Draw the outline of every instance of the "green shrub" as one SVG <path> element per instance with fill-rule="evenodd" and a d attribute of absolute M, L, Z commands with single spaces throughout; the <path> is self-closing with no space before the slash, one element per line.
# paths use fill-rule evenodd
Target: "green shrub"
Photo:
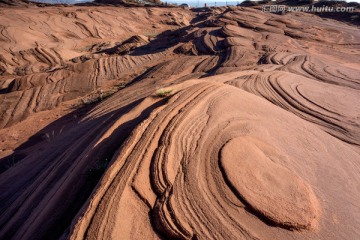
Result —
<path fill-rule="evenodd" d="M 156 91 L 156 96 L 160 97 L 164 97 L 169 96 L 172 92 L 174 90 L 170 89 L 160 89 Z"/>

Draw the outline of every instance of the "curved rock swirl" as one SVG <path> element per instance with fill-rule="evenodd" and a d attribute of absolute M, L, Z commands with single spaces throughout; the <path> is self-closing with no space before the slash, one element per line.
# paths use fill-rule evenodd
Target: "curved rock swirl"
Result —
<path fill-rule="evenodd" d="M 281 70 L 286 71 L 324 82 L 347 87 L 360 90 L 360 78 L 356 69 L 346 67 L 342 66 L 340 67 L 334 62 L 327 60 L 311 56 L 298 54 L 280 53 L 271 53 L 266 56 L 266 63 L 284 65 L 277 69 Z"/>
<path fill-rule="evenodd" d="M 318 204 L 315 195 L 307 183 L 293 172 L 282 166 L 279 162 L 287 158 L 283 154 L 270 145 L 260 142 L 251 136 L 256 136 L 258 131 L 252 126 L 251 121 L 256 121 L 255 113 L 244 112 L 243 94 L 250 98 L 256 112 L 256 108 L 265 107 L 267 103 L 238 89 L 226 85 L 197 81 L 189 87 L 182 90 L 172 97 L 166 105 L 153 112 L 150 117 L 133 132 L 130 138 L 113 159 L 113 164 L 109 169 L 92 198 L 85 213 L 75 225 L 71 237 L 73 239 L 106 239 L 116 236 L 116 232 L 121 231 L 126 238 L 128 230 L 125 224 L 121 225 L 115 220 L 126 218 L 133 224 L 138 225 L 141 218 L 135 215 L 137 211 L 129 205 L 129 195 L 136 202 L 142 202 L 150 213 L 150 222 L 165 239 L 260 239 L 259 233 L 252 231 L 246 220 L 257 221 L 264 225 L 268 224 L 284 228 L 301 230 L 315 227 L 319 216 Z M 283 184 L 279 179 L 283 177 L 289 180 Z M 257 150 L 253 153 L 254 145 Z M 221 222 L 221 228 L 217 225 Z M 128 200 L 122 197 L 127 196 Z"/>
<path fill-rule="evenodd" d="M 13 165 L 5 169 L 3 158 L 0 179 L 0 239 L 6 239 L 107 239 L 321 239 L 358 239 L 360 235 L 359 203 L 360 196 L 359 113 L 359 88 L 357 43 L 360 36 L 356 28 L 300 14 L 272 15 L 254 9 L 234 8 L 214 8 L 201 13 L 163 8 L 76 7 L 15 10 L 11 18 L 8 13 L 0 16 L 3 21 L 19 21 L 11 27 L 0 27 L 3 53 L 0 57 L 0 118 L 0 143 L 3 156 L 17 158 Z M 108 98 L 58 119 L 62 115 L 44 118 L 70 103 L 78 97 L 104 86 L 122 83 L 132 81 Z M 187 15 L 192 20 L 189 26 L 176 30 L 174 26 L 184 26 Z M 16 69 L 23 69 L 26 76 L 4 76 L 16 73 Z M 37 128 L 18 139 L 24 128 Z M 156 90 L 166 89 L 169 95 L 160 97 Z M 23 38 L 30 38 L 23 46 L 16 44 Z M 7 144 L 6 134 L 11 135 L 12 144 Z M 29 30 L 19 35 L 16 28 Z M 31 21 L 34 11 L 40 18 Z M 138 43 L 140 33 L 146 37 Z"/>
<path fill-rule="evenodd" d="M 279 71 L 272 71 L 271 74 L 268 72 L 243 76 L 235 80 L 229 81 L 226 83 L 237 86 L 249 92 L 256 94 L 265 98 L 271 102 L 286 110 L 294 113 L 304 119 L 322 126 L 324 130 L 342 140 L 351 144 L 360 145 L 360 126 L 357 120 L 359 116 L 360 108 L 357 106 L 350 108 L 345 107 L 353 104 L 360 96 L 359 90 L 334 85 L 330 85 L 322 82 L 317 82 L 311 79 L 290 73 Z M 333 96 L 330 98 L 326 97 Z"/>

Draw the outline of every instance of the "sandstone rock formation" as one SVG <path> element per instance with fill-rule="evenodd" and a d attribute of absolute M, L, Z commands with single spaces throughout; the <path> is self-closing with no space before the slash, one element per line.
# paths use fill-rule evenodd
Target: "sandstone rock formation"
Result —
<path fill-rule="evenodd" d="M 357 27 L 303 13 L 276 15 L 249 8 L 213 8 L 199 13 L 181 9 L 147 8 L 76 7 L 16 8 L 10 12 L 0 7 L 1 36 L 0 55 L 0 150 L 0 239 L 312 239 L 356 239 L 360 237 L 359 221 L 360 177 L 360 76 L 360 32 Z M 96 96 L 95 101 L 85 102 L 92 96 Z M 110 88 L 113 94 L 105 97 Z"/>

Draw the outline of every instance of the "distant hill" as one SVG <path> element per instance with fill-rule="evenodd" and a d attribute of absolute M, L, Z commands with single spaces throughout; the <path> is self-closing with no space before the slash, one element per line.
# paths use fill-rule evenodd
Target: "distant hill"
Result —
<path fill-rule="evenodd" d="M 103 4 L 115 4 L 113 5 L 120 4 L 125 4 L 125 5 L 129 3 L 131 4 L 144 3 L 142 4 L 151 3 L 159 4 L 162 2 L 159 0 L 149 0 L 138 2 L 140 1 L 130 0 L 96 0 L 93 2 Z"/>
<path fill-rule="evenodd" d="M 3 6 L 13 6 L 28 5 L 29 3 L 28 1 L 18 0 L 0 0 L 0 7 Z"/>

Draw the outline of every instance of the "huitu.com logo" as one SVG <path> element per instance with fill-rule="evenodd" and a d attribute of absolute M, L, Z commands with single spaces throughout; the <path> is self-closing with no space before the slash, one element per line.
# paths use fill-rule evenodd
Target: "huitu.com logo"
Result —
<path fill-rule="evenodd" d="M 349 6 L 351 7 L 345 6 L 325 6 L 327 5 L 319 6 L 310 5 L 300 6 L 293 6 L 279 5 L 274 4 L 270 5 L 263 5 L 262 7 L 262 11 L 265 12 L 275 13 L 294 12 L 301 12 L 316 13 L 320 13 L 325 12 L 323 13 L 330 12 L 353 12 L 357 9 L 353 6 Z M 256 2 L 259 0 L 252 0 L 250 1 Z M 313 0 L 313 2 L 320 2 L 317 0 Z M 272 0 L 272 2 L 276 2 L 278 0 Z M 326 1 L 329 2 L 331 1 Z"/>

